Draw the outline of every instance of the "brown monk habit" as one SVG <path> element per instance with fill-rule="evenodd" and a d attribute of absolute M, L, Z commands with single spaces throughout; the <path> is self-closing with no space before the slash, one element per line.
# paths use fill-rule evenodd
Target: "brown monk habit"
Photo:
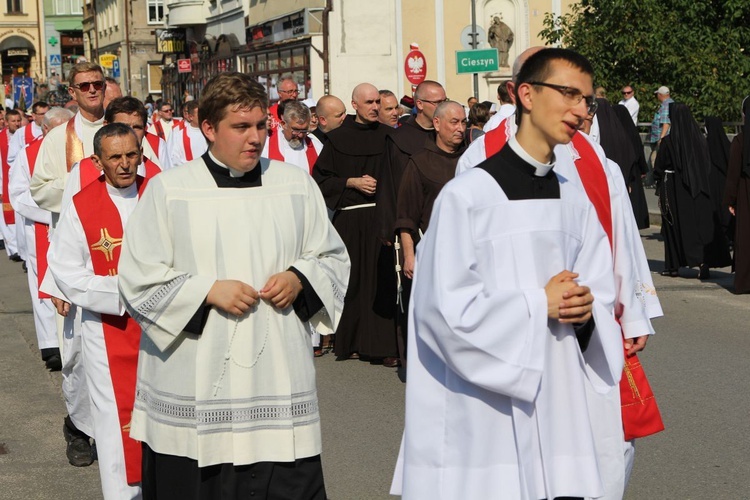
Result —
<path fill-rule="evenodd" d="M 417 123 L 416 119 L 413 115 L 400 127 L 392 132 L 387 141 L 387 153 L 384 159 L 381 175 L 378 181 L 377 203 L 380 237 L 385 241 L 393 241 L 393 228 L 396 217 L 396 205 L 403 174 L 410 157 L 423 149 L 427 145 L 435 142 L 435 129 L 425 129 Z"/>
<path fill-rule="evenodd" d="M 366 175 L 379 179 L 386 148 L 386 138 L 392 129 L 376 123 L 368 124 L 357 123 L 352 116 L 347 116 L 342 126 L 330 132 L 313 170 L 313 177 L 318 184 L 329 208 L 335 211 L 333 223 L 345 244 L 351 260 L 351 275 L 343 313 L 336 333 L 335 354 L 340 357 L 348 357 L 355 353 L 372 358 L 396 357 L 397 353 L 394 318 L 395 290 L 395 280 L 392 250 L 382 244 L 378 236 L 375 202 L 375 196 L 368 196 L 355 189 L 345 187 L 348 178 Z"/>

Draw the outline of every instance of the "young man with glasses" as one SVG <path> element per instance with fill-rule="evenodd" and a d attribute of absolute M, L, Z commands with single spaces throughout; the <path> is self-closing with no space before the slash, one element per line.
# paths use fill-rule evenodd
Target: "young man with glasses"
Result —
<path fill-rule="evenodd" d="M 32 197 L 39 207 L 52 213 L 52 232 L 59 220 L 64 189 L 69 173 L 74 164 L 94 153 L 93 144 L 94 135 L 103 126 L 104 116 L 103 100 L 106 83 L 102 70 L 98 65 L 87 62 L 76 64 L 70 71 L 68 93 L 78 105 L 78 112 L 65 124 L 52 129 L 44 138 L 38 154 L 30 184 Z M 75 328 L 75 312 L 72 308 L 67 314 L 61 331 L 58 326 L 58 336 L 62 338 L 61 349 L 63 364 L 63 393 L 69 414 L 65 419 L 64 434 L 69 445 L 67 455 L 70 463 L 79 466 L 89 465 L 94 461 L 88 439 L 92 432 L 90 406 L 81 357 L 80 321 Z"/>
<path fill-rule="evenodd" d="M 637 126 L 638 119 L 638 115 L 640 107 L 639 103 L 634 96 L 634 91 L 632 86 L 628 85 L 622 88 L 622 94 L 623 98 L 618 104 L 625 106 L 628 110 L 635 125 Z"/>
<path fill-rule="evenodd" d="M 589 411 L 591 392 L 616 395 L 623 365 L 622 336 L 614 315 L 616 292 L 612 255 L 607 234 L 580 184 L 570 181 L 571 174 L 558 171 L 558 150 L 573 141 L 586 117 L 595 111 L 591 65 L 584 57 L 566 49 L 544 49 L 529 57 L 520 70 L 515 84 L 518 132 L 499 147 L 499 151 L 447 184 L 435 202 L 430 227 L 418 248 L 410 314 L 409 375 L 406 398 L 406 425 L 403 446 L 392 490 L 406 498 L 492 498 L 499 490 L 508 498 L 598 497 L 607 494 L 599 449 L 596 416 Z M 605 422 L 613 431 L 622 433 L 621 422 L 615 416 Z M 616 455 L 616 439 L 604 448 Z M 499 127 L 512 128 L 510 119 Z M 578 143 L 582 155 L 589 153 Z"/>
<path fill-rule="evenodd" d="M 12 164 L 18 154 L 23 148 L 34 140 L 42 135 L 42 124 L 45 114 L 51 108 L 46 102 L 38 101 L 32 105 L 32 121 L 19 129 L 17 134 L 14 134 L 9 145 L 8 156 L 8 163 Z"/>

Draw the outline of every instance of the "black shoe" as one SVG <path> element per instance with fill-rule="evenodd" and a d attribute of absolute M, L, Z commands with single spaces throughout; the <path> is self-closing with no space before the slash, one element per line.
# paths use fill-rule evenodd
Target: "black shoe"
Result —
<path fill-rule="evenodd" d="M 5 245 L 4 240 L 0 240 L 0 250 L 5 250 Z"/>
<path fill-rule="evenodd" d="M 66 454 L 70 464 L 77 467 L 84 467 L 93 464 L 93 452 L 89 438 L 76 429 L 75 433 L 68 425 L 64 422 L 63 433 L 67 443 Z"/>
<path fill-rule="evenodd" d="M 24 273 L 28 273 L 28 270 L 27 265 L 25 261 L 24 260 L 22 264 L 22 268 L 24 272 Z"/>
<path fill-rule="evenodd" d="M 9 257 L 10 260 L 14 262 L 20 262 L 23 260 L 18 253 L 15 253 Z"/>
<path fill-rule="evenodd" d="M 699 268 L 699 272 L 698 279 L 703 280 L 710 279 L 710 272 L 708 266 L 702 264 Z"/>
<path fill-rule="evenodd" d="M 45 361 L 46 368 L 52 372 L 61 371 L 62 365 L 61 358 L 59 354 L 57 354 L 52 356 Z"/>
<path fill-rule="evenodd" d="M 677 277 L 679 274 L 677 270 L 664 270 L 660 272 L 661 277 L 662 276 L 673 277 Z"/>

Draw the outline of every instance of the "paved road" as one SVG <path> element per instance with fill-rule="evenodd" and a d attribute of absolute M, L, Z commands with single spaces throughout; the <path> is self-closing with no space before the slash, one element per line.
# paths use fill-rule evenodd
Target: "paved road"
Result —
<path fill-rule="evenodd" d="M 631 499 L 747 499 L 750 482 L 750 367 L 750 297 L 730 294 L 732 277 L 725 270 L 713 273 L 714 279 L 702 282 L 696 280 L 697 271 L 683 269 L 680 278 L 654 277 L 667 317 L 654 321 L 658 333 L 642 358 L 660 404 L 667 430 L 659 435 L 639 440 L 635 469 L 626 498 Z M 30 499 L 88 500 L 100 498 L 97 466 L 78 469 L 67 465 L 61 429 L 65 409 L 60 394 L 60 375 L 46 373 L 36 350 L 25 279 L 19 265 L 10 263 L 3 256 L 0 265 L 0 500 Z M 403 387 L 394 370 L 357 361 L 336 362 L 330 354 L 317 360 L 323 430 L 325 475 L 329 496 L 335 500 L 386 499 L 403 423 Z M 654 271 L 662 270 L 663 247 L 655 230 L 644 231 L 644 241 Z"/>

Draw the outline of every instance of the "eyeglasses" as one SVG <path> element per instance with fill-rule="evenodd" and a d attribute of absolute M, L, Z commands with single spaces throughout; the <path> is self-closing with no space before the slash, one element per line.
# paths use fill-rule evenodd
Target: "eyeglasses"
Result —
<path fill-rule="evenodd" d="M 309 133 L 309 129 L 296 129 L 292 127 L 290 127 L 291 134 L 294 136 L 298 136 L 303 137 L 308 135 Z"/>
<path fill-rule="evenodd" d="M 98 92 L 102 90 L 105 85 L 105 81 L 95 81 L 93 82 L 82 82 L 78 84 L 71 85 L 73 88 L 81 90 L 83 92 L 88 92 L 93 85 L 94 90 Z"/>
<path fill-rule="evenodd" d="M 173 109 L 163 109 L 159 111 L 165 113 L 169 113 L 173 112 Z"/>
<path fill-rule="evenodd" d="M 598 108 L 598 103 L 593 95 L 585 96 L 583 94 L 580 90 L 575 88 L 542 82 L 531 81 L 533 82 L 527 82 L 531 85 L 541 86 L 551 88 L 561 93 L 566 101 L 574 105 L 579 103 L 583 100 L 585 100 L 587 107 L 587 111 L 589 115 L 594 115 Z"/>
<path fill-rule="evenodd" d="M 631 91 L 622 91 L 622 95 L 628 95 L 633 93 L 632 89 Z"/>
<path fill-rule="evenodd" d="M 299 90 L 295 89 L 293 90 L 281 90 L 277 91 L 280 93 L 287 94 L 293 94 L 297 95 L 300 93 Z"/>
<path fill-rule="evenodd" d="M 441 100 L 437 100 L 435 101 L 424 99 L 417 99 L 420 100 L 420 101 L 429 103 L 435 106 L 437 106 L 441 104 L 450 100 L 451 99 L 446 98 Z"/>

